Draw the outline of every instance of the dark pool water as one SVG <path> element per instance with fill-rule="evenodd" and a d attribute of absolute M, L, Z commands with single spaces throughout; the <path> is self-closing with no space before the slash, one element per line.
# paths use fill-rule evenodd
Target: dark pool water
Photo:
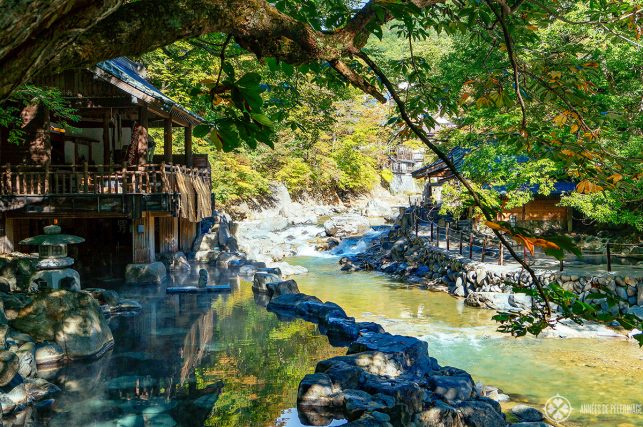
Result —
<path fill-rule="evenodd" d="M 70 426 L 301 426 L 295 407 L 298 384 L 305 374 L 311 373 L 319 360 L 345 353 L 345 349 L 332 347 L 313 324 L 300 320 L 282 322 L 254 299 L 250 282 L 209 271 L 216 284 L 231 283 L 233 292 L 222 295 L 165 295 L 163 288 L 113 286 L 124 297 L 141 301 L 144 311 L 137 317 L 117 317 L 110 321 L 116 343 L 114 349 L 97 362 L 71 365 L 51 374 L 51 379 L 64 389 L 52 411 L 32 414 L 32 425 Z M 476 381 L 501 388 L 514 399 L 541 408 L 549 397 L 559 394 L 569 399 L 576 410 L 564 426 L 613 426 L 626 427 L 643 425 L 643 414 L 580 413 L 582 404 L 628 405 L 629 410 L 643 403 L 643 351 L 630 343 L 620 340 L 608 340 L 511 338 L 497 333 L 489 311 L 465 307 L 461 301 L 446 294 L 429 292 L 397 282 L 381 274 L 370 272 L 347 274 L 339 272 L 336 258 L 302 257 L 288 261 L 306 266 L 311 272 L 296 278 L 301 291 L 339 304 L 351 315 L 360 320 L 380 322 L 389 332 L 416 336 L 429 342 L 429 353 L 443 365 L 452 365 L 469 371 Z M 197 271 L 190 276 L 175 276 L 176 283 L 195 284 Z"/>
<path fill-rule="evenodd" d="M 143 306 L 143 312 L 135 317 L 117 317 L 110 320 L 116 347 L 100 360 L 90 363 L 76 363 L 49 375 L 51 379 L 65 390 L 58 398 L 53 411 L 36 414 L 36 425 L 61 426 L 240 426 L 301 426 L 295 408 L 298 385 L 303 376 L 314 371 L 317 361 L 345 353 L 345 349 L 330 346 L 326 337 L 319 334 L 315 325 L 301 320 L 283 322 L 254 300 L 250 284 L 236 277 L 221 276 L 216 280 L 217 284 L 231 283 L 232 293 L 213 295 L 165 295 L 164 288 L 114 286 L 122 297 L 138 300 Z M 195 284 L 196 272 L 189 276 L 177 276 L 175 281 L 186 284 Z M 210 277 L 216 277 L 218 273 L 210 269 Z"/>

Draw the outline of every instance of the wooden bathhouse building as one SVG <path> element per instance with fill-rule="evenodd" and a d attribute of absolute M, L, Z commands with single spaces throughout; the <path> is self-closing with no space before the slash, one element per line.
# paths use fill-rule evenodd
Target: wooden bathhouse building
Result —
<path fill-rule="evenodd" d="M 56 223 L 65 231 L 85 238 L 76 255 L 78 270 L 121 274 L 126 263 L 151 263 L 160 254 L 182 250 L 188 253 L 196 236 L 199 221 L 212 215 L 210 167 L 207 157 L 192 154 L 192 129 L 204 120 L 172 100 L 146 80 L 141 65 L 122 57 L 102 62 L 89 69 L 72 70 L 33 82 L 38 86 L 58 88 L 80 117 L 71 130 L 61 129 L 58 118 L 42 106 L 32 110 L 27 107 L 22 112 L 24 137 L 21 143 L 9 142 L 10 129 L 0 127 L 0 251 L 29 251 L 17 243 L 23 239 L 40 233 L 44 225 Z M 178 136 L 184 140 L 184 153 L 179 155 L 172 152 L 172 139 Z M 153 128 L 163 129 L 161 141 L 154 141 L 147 131 Z M 162 154 L 153 156 L 155 145 Z"/>
<path fill-rule="evenodd" d="M 539 194 L 537 185 L 525 186 L 524 190 L 532 192 L 534 196 L 532 200 L 522 206 L 504 210 L 498 214 L 497 220 L 509 222 L 520 226 L 532 228 L 551 228 L 565 230 L 571 232 L 572 228 L 573 213 L 571 208 L 559 206 L 562 194 L 574 191 L 575 183 L 568 181 L 555 181 L 553 190 L 546 196 Z M 442 201 L 442 186 L 446 183 L 455 181 L 455 176 L 441 159 L 412 171 L 413 178 L 425 180 L 422 200 L 424 205 L 438 207 Z M 459 147 L 455 147 L 447 155 L 459 171 L 462 167 L 466 156 L 471 150 Z M 506 187 L 486 187 L 498 192 L 503 197 L 506 193 Z"/>

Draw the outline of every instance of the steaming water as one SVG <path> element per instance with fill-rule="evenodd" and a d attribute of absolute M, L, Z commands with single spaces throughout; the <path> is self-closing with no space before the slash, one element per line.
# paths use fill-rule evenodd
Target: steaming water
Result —
<path fill-rule="evenodd" d="M 64 389 L 52 410 L 29 414 L 28 425 L 69 426 L 279 426 L 300 427 L 296 409 L 297 385 L 305 374 L 313 372 L 318 360 L 345 353 L 345 349 L 332 347 L 313 324 L 300 320 L 281 322 L 261 305 L 262 301 L 254 296 L 249 282 L 210 269 L 210 277 L 218 283 L 231 283 L 233 291 L 226 295 L 165 295 L 164 289 L 120 285 L 116 287 L 123 297 L 140 300 L 144 311 L 137 317 L 115 318 L 110 321 L 116 343 L 114 349 L 95 363 L 76 363 L 50 374 L 50 378 Z M 515 400 L 541 407 L 549 397 L 559 394 L 570 400 L 575 410 L 565 426 L 622 426 L 643 425 L 643 415 L 580 414 L 581 404 L 643 404 L 643 352 L 636 346 L 621 340 L 542 339 L 530 338 L 513 339 L 497 333 L 489 311 L 465 307 L 462 301 L 443 293 L 434 293 L 407 286 L 375 272 L 341 273 L 337 265 L 338 255 L 362 251 L 381 231 L 373 231 L 363 239 L 347 239 L 331 254 L 319 255 L 309 245 L 300 243 L 312 234 L 289 231 L 299 248 L 298 253 L 317 256 L 289 258 L 288 262 L 305 266 L 310 272 L 297 278 L 301 291 L 339 304 L 356 319 L 380 322 L 389 332 L 415 336 L 428 341 L 430 353 L 443 365 L 451 365 L 467 370 L 478 381 L 499 387 Z M 193 403 L 209 384 L 217 391 L 213 411 L 204 413 Z M 187 284 L 196 283 L 197 272 L 195 268 L 190 276 L 175 277 L 176 282 Z"/>

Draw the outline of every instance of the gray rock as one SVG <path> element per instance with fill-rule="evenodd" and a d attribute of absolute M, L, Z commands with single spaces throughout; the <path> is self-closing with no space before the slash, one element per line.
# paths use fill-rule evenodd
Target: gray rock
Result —
<path fill-rule="evenodd" d="M 457 401 L 466 400 L 472 398 L 474 395 L 474 383 L 470 376 L 443 376 L 435 375 L 430 377 L 428 382 L 430 390 L 434 393 L 442 396 L 450 403 Z"/>
<path fill-rule="evenodd" d="M 323 322 L 320 324 L 324 333 L 334 340 L 345 341 L 351 341 L 355 339 L 359 336 L 359 328 L 353 318 L 339 317 L 330 316 L 325 318 Z"/>
<path fill-rule="evenodd" d="M 513 414 L 522 421 L 532 422 L 536 422 L 544 420 L 543 414 L 538 410 L 534 408 L 527 405 L 522 404 L 518 404 L 511 409 L 512 414 Z"/>
<path fill-rule="evenodd" d="M 193 246 L 193 250 L 195 253 L 202 252 L 207 252 L 212 251 L 218 249 L 218 237 L 217 233 L 206 233 L 197 237 L 195 241 Z"/>
<path fill-rule="evenodd" d="M 437 400 L 432 403 L 430 407 L 422 411 L 415 414 L 413 419 L 415 426 L 420 427 L 465 427 L 462 418 L 462 416 L 456 409 L 441 401 Z"/>
<path fill-rule="evenodd" d="M 396 359 L 394 355 L 377 351 L 368 351 L 350 355 L 333 357 L 319 362 L 316 367 L 316 372 L 326 372 L 333 366 L 339 363 L 343 363 L 360 368 L 363 371 L 371 374 L 393 378 L 397 377 L 403 373 L 404 368 L 400 362 Z"/>
<path fill-rule="evenodd" d="M 363 416 L 356 420 L 345 424 L 345 427 L 392 427 L 392 424 L 388 421 L 390 421 L 390 417 L 386 414 L 377 411 L 373 411 L 375 412 L 365 413 Z"/>
<path fill-rule="evenodd" d="M 190 271 L 191 267 L 186 256 L 183 252 L 179 251 L 180 252 L 165 253 L 160 255 L 160 261 L 163 262 L 166 267 L 168 271 Z"/>
<path fill-rule="evenodd" d="M 207 270 L 203 269 L 199 269 L 199 276 L 198 280 L 197 285 L 200 288 L 204 288 L 207 286 L 208 282 L 208 274 Z"/>
<path fill-rule="evenodd" d="M 329 376 L 323 373 L 317 373 L 313 374 L 307 374 L 299 384 L 297 396 L 297 403 L 298 407 L 303 406 L 336 406 L 337 404 L 336 398 L 333 397 L 333 394 L 339 391 L 333 384 Z"/>
<path fill-rule="evenodd" d="M 64 358 L 64 352 L 61 346 L 54 342 L 46 342 L 37 345 L 35 351 L 35 359 L 37 366 L 48 366 L 57 365 L 62 363 Z"/>
<path fill-rule="evenodd" d="M 348 354 L 353 354 L 368 351 L 379 351 L 385 353 L 393 353 L 398 355 L 403 362 L 404 368 L 413 370 L 418 373 L 426 372 L 431 366 L 429 358 L 427 343 L 416 338 L 398 335 L 393 335 L 386 333 L 365 333 L 349 346 Z"/>
<path fill-rule="evenodd" d="M 456 409 L 460 412 L 465 426 L 470 427 L 506 427 L 506 422 L 502 413 L 497 412 L 495 408 L 487 402 L 471 400 L 455 404 Z"/>
<path fill-rule="evenodd" d="M 387 410 L 395 405 L 395 400 L 389 396 L 379 395 L 376 397 L 360 390 L 348 389 L 343 391 L 344 405 L 344 413 L 349 420 L 355 420 L 360 418 L 364 413 L 376 411 Z"/>
<path fill-rule="evenodd" d="M 639 320 L 643 321 L 643 306 L 632 306 L 628 309 L 628 313 L 633 315 L 637 317 Z"/>
<path fill-rule="evenodd" d="M 165 280 L 167 273 L 165 265 L 161 262 L 155 262 L 148 264 L 129 264 L 126 266 L 125 279 L 126 283 L 133 284 L 145 284 L 160 285 Z"/>
<path fill-rule="evenodd" d="M 220 253 L 220 250 L 216 250 L 209 250 L 199 251 L 195 252 L 194 257 L 195 262 L 200 263 L 215 263 Z"/>
<path fill-rule="evenodd" d="M 30 400 L 37 401 L 50 398 L 61 391 L 59 387 L 41 378 L 37 378 L 33 379 L 25 379 L 24 383 L 26 392 Z"/>
<path fill-rule="evenodd" d="M 270 292 L 267 286 L 268 283 L 277 282 L 283 281 L 281 277 L 273 273 L 259 271 L 254 275 L 252 288 L 254 292 L 264 293 L 269 294 Z"/>
<path fill-rule="evenodd" d="M 102 305 L 113 305 L 117 304 L 120 298 L 117 292 L 112 290 L 108 290 L 100 288 L 87 288 L 82 290 L 88 293 Z"/>
<path fill-rule="evenodd" d="M 11 389 L 6 395 L 16 406 L 28 403 L 28 397 L 24 383 L 20 383 Z"/>
<path fill-rule="evenodd" d="M 271 299 L 267 306 L 267 310 L 285 314 L 290 314 L 294 316 L 304 314 L 304 308 L 300 309 L 299 305 L 308 301 L 314 301 L 321 302 L 317 297 L 301 294 L 285 294 Z"/>
<path fill-rule="evenodd" d="M 341 237 L 360 235 L 364 233 L 370 229 L 370 224 L 367 218 L 359 215 L 344 215 L 342 216 L 336 216 L 328 220 L 323 224 L 326 234 L 330 236 Z"/>
<path fill-rule="evenodd" d="M 324 319 L 331 314 L 334 317 L 347 317 L 345 311 L 338 305 L 332 302 L 327 302 L 323 303 L 320 301 L 311 300 L 313 301 L 306 301 L 300 304 L 299 308 L 303 316 L 304 317 L 319 323 Z"/>
<path fill-rule="evenodd" d="M 38 341 L 56 341 L 65 351 L 67 358 L 78 359 L 89 357 L 97 357 L 113 346 L 113 336 L 96 300 L 86 293 L 60 290 L 38 294 L 29 305 L 20 310 L 16 318 L 9 323 L 13 328 L 28 334 Z"/>
<path fill-rule="evenodd" d="M 37 368 L 35 358 L 35 344 L 31 342 L 27 342 L 20 347 L 16 353 L 19 359 L 19 364 L 20 364 L 18 372 L 22 378 L 29 378 L 34 377 L 37 373 Z"/>
<path fill-rule="evenodd" d="M 6 415 L 12 412 L 16 408 L 16 404 L 5 394 L 0 393 L 0 406 L 2 415 Z"/>
<path fill-rule="evenodd" d="M 271 282 L 267 283 L 266 286 L 268 293 L 271 297 L 276 297 L 281 295 L 290 294 L 296 294 L 300 293 L 297 284 L 294 280 L 286 280 L 288 281 Z"/>
<path fill-rule="evenodd" d="M 0 350 L 0 386 L 5 386 L 15 377 L 18 372 L 20 365 L 20 361 L 17 355 L 13 352 L 4 350 Z"/>
<path fill-rule="evenodd" d="M 551 425 L 544 422 L 520 422 L 518 423 L 514 423 L 509 425 L 508 427 L 552 427 Z"/>
<path fill-rule="evenodd" d="M 221 252 L 217 258 L 216 265 L 219 269 L 228 269 L 242 262 L 244 258 L 236 253 L 226 252 Z"/>

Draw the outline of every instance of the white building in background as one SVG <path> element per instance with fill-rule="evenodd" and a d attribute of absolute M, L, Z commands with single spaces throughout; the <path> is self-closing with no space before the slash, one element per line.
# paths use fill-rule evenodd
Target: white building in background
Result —
<path fill-rule="evenodd" d="M 397 146 L 390 156 L 390 169 L 394 176 L 389 184 L 391 193 L 395 195 L 404 194 L 416 194 L 421 192 L 411 174 L 415 170 L 423 165 L 425 154 L 425 148 L 415 149 L 403 146 Z"/>

